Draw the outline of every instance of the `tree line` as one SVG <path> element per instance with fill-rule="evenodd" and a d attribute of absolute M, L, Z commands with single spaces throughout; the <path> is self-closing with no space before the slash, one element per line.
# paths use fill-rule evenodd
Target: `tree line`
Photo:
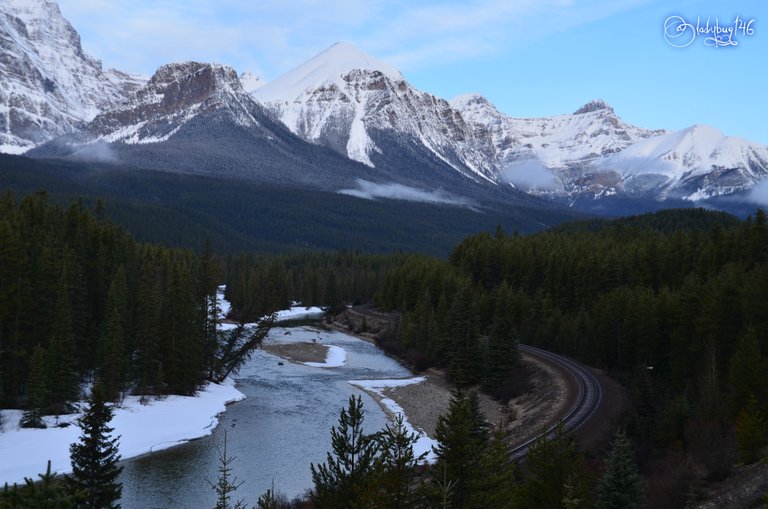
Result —
<path fill-rule="evenodd" d="M 231 345 L 240 339 L 217 334 L 217 287 L 223 277 L 219 261 L 209 248 L 200 253 L 138 243 L 127 233 L 103 220 L 104 210 L 100 203 L 91 211 L 80 202 L 65 208 L 51 204 L 46 193 L 36 193 L 16 202 L 10 192 L 0 196 L 0 407 L 25 407 L 24 425 L 43 426 L 42 415 L 66 413 L 80 397 L 82 383 L 98 378 L 107 400 L 117 400 L 127 392 L 146 395 L 167 394 L 191 394 L 207 380 L 219 380 L 222 371 L 230 372 L 249 352 L 236 350 L 240 358 L 232 358 Z M 253 346 L 266 334 L 268 323 L 251 334 L 248 342 Z"/>

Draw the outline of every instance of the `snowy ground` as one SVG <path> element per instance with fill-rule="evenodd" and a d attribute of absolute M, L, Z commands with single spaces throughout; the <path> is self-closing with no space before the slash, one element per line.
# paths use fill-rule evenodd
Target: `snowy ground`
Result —
<path fill-rule="evenodd" d="M 333 345 L 327 345 L 328 349 L 326 354 L 326 358 L 324 362 L 304 362 L 305 365 L 315 367 L 322 367 L 329 368 L 340 367 L 344 365 L 346 361 L 346 351 L 341 347 Z"/>
<path fill-rule="evenodd" d="M 136 395 L 127 397 L 119 408 L 115 409 L 114 417 L 110 425 L 116 429 L 114 435 L 120 436 L 119 449 L 123 459 L 171 447 L 180 443 L 210 434 L 218 422 L 217 416 L 226 410 L 225 405 L 243 399 L 244 395 L 236 389 L 232 380 L 224 384 L 209 384 L 194 397 L 169 396 L 159 400 L 151 400 L 143 406 Z M 45 471 L 48 459 L 52 461 L 52 470 L 61 473 L 70 472 L 69 444 L 78 441 L 80 430 L 74 423 L 78 415 L 70 415 L 46 418 L 49 429 L 23 429 L 17 426 L 23 412 L 16 410 L 2 410 L 4 427 L 0 435 L 0 485 L 23 482 L 26 476 L 37 480 L 37 474 Z M 69 427 L 56 427 L 56 423 L 69 423 Z"/>

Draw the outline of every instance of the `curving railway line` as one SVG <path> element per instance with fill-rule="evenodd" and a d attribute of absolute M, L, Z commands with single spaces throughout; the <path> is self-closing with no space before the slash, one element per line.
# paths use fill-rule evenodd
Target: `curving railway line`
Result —
<path fill-rule="evenodd" d="M 587 367 L 569 358 L 528 345 L 519 345 L 520 351 L 554 365 L 558 367 L 574 379 L 577 392 L 575 401 L 559 421 L 537 435 L 528 439 L 522 443 L 513 445 L 510 449 L 510 456 L 513 461 L 520 461 L 525 457 L 530 447 L 541 437 L 552 437 L 561 421 L 566 431 L 571 432 L 575 431 L 591 418 L 600 405 L 603 396 L 603 392 L 600 382 Z"/>

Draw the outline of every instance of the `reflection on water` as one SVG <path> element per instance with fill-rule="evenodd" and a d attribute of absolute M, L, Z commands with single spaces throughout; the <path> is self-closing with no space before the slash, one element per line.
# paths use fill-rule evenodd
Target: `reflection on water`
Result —
<path fill-rule="evenodd" d="M 244 499 L 248 507 L 254 506 L 258 497 L 271 487 L 273 479 L 277 490 L 291 497 L 302 493 L 311 486 L 310 462 L 323 462 L 330 447 L 330 428 L 337 423 L 339 412 L 351 394 L 361 394 L 364 402 L 366 428 L 371 432 L 382 428 L 387 420 L 384 413 L 372 399 L 346 381 L 358 379 L 393 378 L 411 376 L 408 371 L 373 345 L 338 332 L 329 332 L 310 327 L 274 329 L 270 334 L 271 340 L 286 342 L 313 341 L 340 346 L 347 351 L 346 365 L 339 368 L 317 368 L 285 362 L 280 366 L 281 359 L 259 350 L 238 375 L 237 387 L 248 398 L 230 406 L 212 435 L 174 448 L 124 462 L 122 508 L 127 509 L 203 509 L 215 506 L 215 494 L 209 483 L 217 480 L 218 450 L 223 444 L 224 431 L 227 431 L 228 455 L 237 457 L 232 464 L 233 474 L 243 483 L 235 497 Z"/>

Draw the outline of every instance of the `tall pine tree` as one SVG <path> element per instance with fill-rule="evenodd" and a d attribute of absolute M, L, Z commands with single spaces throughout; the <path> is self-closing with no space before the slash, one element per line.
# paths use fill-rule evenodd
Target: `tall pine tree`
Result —
<path fill-rule="evenodd" d="M 435 430 L 435 437 L 438 443 L 434 448 L 437 459 L 434 469 L 434 477 L 438 480 L 442 474 L 453 484 L 450 496 L 451 508 L 458 509 L 481 507 L 478 503 L 479 497 L 478 485 L 483 472 L 481 465 L 489 443 L 489 432 L 485 418 L 480 410 L 476 393 L 468 394 L 462 391 L 455 391 L 452 396 L 447 413 L 439 417 Z"/>
<path fill-rule="evenodd" d="M 597 500 L 596 505 L 597 509 L 638 509 L 643 506 L 644 490 L 642 480 L 638 474 L 631 443 L 623 432 L 617 432 L 613 441 L 611 451 L 606 461 L 606 469 L 597 486 Z"/>
<path fill-rule="evenodd" d="M 88 407 L 78 422 L 81 432 L 79 441 L 70 445 L 72 472 L 69 480 L 72 493 L 77 494 L 83 498 L 78 507 L 84 509 L 119 509 L 119 500 L 121 496 L 122 486 L 117 479 L 123 468 L 117 465 L 120 458 L 118 450 L 118 438 L 112 437 L 113 428 L 108 427 L 113 415 L 112 409 L 107 403 L 97 382 L 88 401 Z"/>
<path fill-rule="evenodd" d="M 333 454 L 329 452 L 325 463 L 317 465 L 311 464 L 310 468 L 314 485 L 311 496 L 312 500 L 319 509 L 355 509 L 366 507 L 366 502 L 371 482 L 377 469 L 377 444 L 374 436 L 365 434 L 363 428 L 364 416 L 362 398 L 350 396 L 347 408 L 341 410 L 338 426 L 334 426 L 331 431 L 331 438 Z"/>

